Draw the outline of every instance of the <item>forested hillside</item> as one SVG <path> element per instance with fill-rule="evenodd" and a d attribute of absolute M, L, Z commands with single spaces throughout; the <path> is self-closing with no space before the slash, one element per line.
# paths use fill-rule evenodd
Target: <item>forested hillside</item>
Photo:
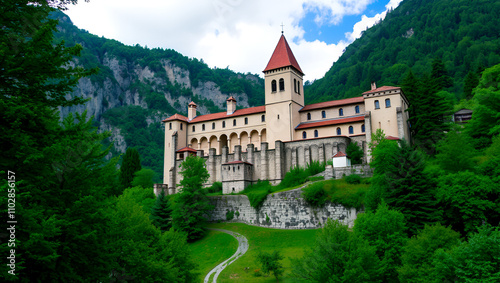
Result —
<path fill-rule="evenodd" d="M 127 147 L 136 147 L 141 155 L 142 165 L 152 169 L 156 172 L 155 180 L 161 180 L 163 168 L 163 152 L 164 132 L 161 120 L 175 113 L 187 115 L 187 105 L 191 100 L 195 101 L 201 114 L 223 111 L 227 98 L 232 95 L 237 98 L 239 107 L 261 106 L 264 102 L 263 79 L 253 74 L 236 73 L 228 69 L 210 68 L 201 60 L 187 57 L 171 49 L 151 49 L 139 46 L 127 46 L 117 41 L 96 36 L 77 28 L 64 13 L 57 11 L 51 16 L 59 20 L 58 31 L 55 35 L 55 42 L 63 40 L 68 47 L 77 44 L 84 46 L 80 57 L 75 60 L 75 65 L 87 68 L 99 68 L 98 73 L 80 80 L 72 95 L 89 99 L 88 103 L 60 108 L 61 116 L 66 116 L 72 112 L 82 112 L 87 109 L 89 115 L 93 115 L 98 129 L 112 131 L 108 142 L 115 142 L 111 152 L 113 156 L 124 153 Z"/>
<path fill-rule="evenodd" d="M 452 77 L 453 85 L 447 90 L 455 95 L 458 100 L 464 97 L 464 81 L 468 74 L 477 78 L 481 71 L 500 62 L 500 28 L 498 16 L 500 12 L 500 2 L 493 0 L 404 0 L 396 9 L 388 13 L 383 21 L 367 30 L 362 36 L 346 48 L 345 52 L 326 74 L 325 77 L 316 81 L 305 89 L 308 103 L 357 96 L 370 88 L 370 82 L 375 81 L 379 85 L 400 85 L 405 74 L 411 69 L 416 76 L 420 77 L 430 73 L 432 60 L 438 58 L 442 60 L 448 73 Z"/>

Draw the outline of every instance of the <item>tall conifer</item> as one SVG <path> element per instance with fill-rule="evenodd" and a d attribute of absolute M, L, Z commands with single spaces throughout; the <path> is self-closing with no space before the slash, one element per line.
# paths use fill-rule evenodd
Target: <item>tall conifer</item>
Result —
<path fill-rule="evenodd" d="M 133 148 L 127 148 L 126 152 L 123 158 L 122 164 L 120 170 L 120 183 L 124 189 L 125 188 L 131 187 L 134 178 L 134 174 L 142 169 L 141 167 L 140 158 L 139 154 L 137 150 Z"/>

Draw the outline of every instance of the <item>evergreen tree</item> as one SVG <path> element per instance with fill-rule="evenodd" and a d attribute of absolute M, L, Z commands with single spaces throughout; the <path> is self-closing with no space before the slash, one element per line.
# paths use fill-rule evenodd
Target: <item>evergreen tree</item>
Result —
<path fill-rule="evenodd" d="M 412 149 L 403 139 L 389 161 L 390 165 L 383 168 L 377 168 L 377 170 L 384 170 L 386 175 L 386 190 L 383 195 L 383 198 L 389 207 L 401 211 L 405 216 L 409 234 L 413 235 L 427 224 L 435 222 L 440 220 L 439 213 L 436 209 L 436 201 L 432 190 L 431 181 L 424 172 L 425 166 L 424 156 L 417 150 Z"/>
<path fill-rule="evenodd" d="M 181 163 L 181 175 L 184 177 L 180 183 L 180 192 L 175 195 L 174 205 L 172 217 L 174 229 L 186 233 L 189 241 L 193 241 L 199 239 L 204 235 L 205 231 L 203 227 L 206 221 L 205 214 L 212 208 L 206 195 L 206 191 L 202 185 L 208 180 L 209 176 L 207 169 L 205 167 L 205 160 L 196 156 L 189 156 Z"/>
<path fill-rule="evenodd" d="M 443 61 L 439 58 L 435 58 L 432 63 L 431 79 L 432 89 L 436 92 L 453 86 L 453 83 L 451 78 L 448 74 L 444 65 Z"/>
<path fill-rule="evenodd" d="M 165 195 L 163 190 L 157 197 L 154 205 L 151 209 L 151 213 L 150 218 L 153 224 L 159 229 L 164 232 L 169 230 L 172 226 L 172 210 L 171 205 L 168 198 Z"/>
<path fill-rule="evenodd" d="M 463 95 L 464 98 L 469 99 L 472 97 L 472 92 L 475 87 L 479 84 L 479 79 L 478 75 L 474 72 L 470 71 L 466 76 L 464 80 Z"/>
<path fill-rule="evenodd" d="M 133 148 L 127 148 L 125 155 L 123 157 L 122 164 L 120 170 L 120 182 L 123 188 L 128 188 L 132 186 L 132 182 L 134 178 L 135 173 L 141 170 L 140 156 L 137 150 Z"/>
<path fill-rule="evenodd" d="M 442 169 L 453 173 L 468 170 L 472 170 L 474 166 L 473 158 L 476 154 L 476 151 L 467 135 L 454 129 L 446 134 L 446 138 L 441 141 L 438 145 L 438 153 L 436 158 Z"/>

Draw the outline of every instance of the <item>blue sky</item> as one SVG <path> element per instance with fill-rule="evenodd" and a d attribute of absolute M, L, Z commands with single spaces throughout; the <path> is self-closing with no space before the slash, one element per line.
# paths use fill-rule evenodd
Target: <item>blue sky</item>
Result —
<path fill-rule="evenodd" d="M 387 9 L 397 7 L 402 0 L 255 0 L 251 1 L 237 0 L 109 0 L 93 0 L 88 3 L 80 0 L 77 5 L 69 6 L 68 14 L 75 25 L 94 34 L 119 41 L 129 45 L 137 44 L 151 48 L 159 47 L 173 49 L 186 56 L 201 59 L 211 67 L 227 68 L 244 73 L 250 72 L 261 75 L 281 35 L 281 24 L 284 23 L 284 33 L 305 75 L 305 80 L 321 79 L 347 46 L 360 36 L 361 32 L 385 17 Z"/>

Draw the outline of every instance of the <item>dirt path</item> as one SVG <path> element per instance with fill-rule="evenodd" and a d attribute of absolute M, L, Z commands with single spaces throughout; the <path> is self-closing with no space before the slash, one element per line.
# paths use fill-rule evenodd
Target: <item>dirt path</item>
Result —
<path fill-rule="evenodd" d="M 212 282 L 215 283 L 219 275 L 226 267 L 232 263 L 237 259 L 247 252 L 249 246 L 248 241 L 244 236 L 238 233 L 231 231 L 223 229 L 213 228 L 206 228 L 212 230 L 223 232 L 229 234 L 234 237 L 238 240 L 238 246 L 237 250 L 234 255 L 217 266 L 208 273 L 204 279 L 204 283 L 208 283 L 212 274 L 216 273 L 215 274 Z"/>

